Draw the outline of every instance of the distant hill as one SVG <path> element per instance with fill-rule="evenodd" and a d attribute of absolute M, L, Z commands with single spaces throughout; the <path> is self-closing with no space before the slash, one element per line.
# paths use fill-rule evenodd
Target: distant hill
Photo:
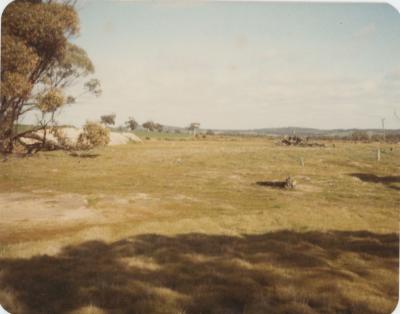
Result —
<path fill-rule="evenodd" d="M 359 129 L 355 128 L 351 129 L 317 129 L 313 128 L 291 127 L 283 127 L 281 128 L 264 128 L 248 130 L 214 130 L 214 132 L 219 133 L 234 133 L 238 134 L 259 135 L 264 135 L 279 136 L 290 135 L 295 134 L 301 136 L 337 136 L 342 137 L 351 135 L 354 131 L 362 131 L 366 132 L 370 135 L 383 134 L 383 129 Z M 400 134 L 400 129 L 389 129 L 385 130 L 386 134 Z"/>
<path fill-rule="evenodd" d="M 355 128 L 349 129 L 318 129 L 314 128 L 294 127 L 281 127 L 279 128 L 270 128 L 248 129 L 243 130 L 233 129 L 209 129 L 201 128 L 197 131 L 200 133 L 204 133 L 208 131 L 211 131 L 216 134 L 246 135 L 257 135 L 280 136 L 291 135 L 295 134 L 299 136 L 328 136 L 343 137 L 351 135 L 354 131 L 362 131 L 367 132 L 370 136 L 375 135 L 383 135 L 383 129 L 359 129 Z M 183 133 L 188 132 L 187 128 L 182 127 L 168 126 L 164 126 L 164 131 L 171 132 L 181 132 Z M 400 135 L 400 129 L 386 129 L 385 131 L 387 135 L 392 134 Z"/>
<path fill-rule="evenodd" d="M 317 129 L 313 128 L 293 127 L 282 127 L 280 128 L 269 128 L 249 129 L 245 130 L 227 129 L 200 129 L 199 132 L 204 133 L 210 130 L 216 134 L 246 135 L 259 135 L 278 136 L 291 135 L 295 134 L 299 136 L 328 136 L 343 137 L 351 135 L 354 131 L 362 131 L 367 132 L 370 136 L 374 135 L 383 134 L 383 129 L 359 129 L 355 128 L 349 129 Z M 163 130 L 167 130 L 170 132 L 178 131 L 181 132 L 187 132 L 186 128 L 170 126 L 165 126 Z M 400 135 L 400 129 L 387 129 L 385 131 L 387 135 L 391 134 L 395 134 Z"/>
<path fill-rule="evenodd" d="M 256 135 L 279 136 L 291 135 L 295 134 L 299 136 L 310 137 L 314 136 L 345 137 L 350 135 L 356 131 L 362 131 L 367 132 L 369 136 L 376 135 L 383 135 L 383 129 L 359 129 L 355 128 L 349 129 L 322 129 L 298 127 L 281 127 L 279 128 L 270 128 L 248 129 L 243 130 L 235 129 L 209 129 L 201 128 L 197 131 L 200 133 L 206 133 L 207 131 L 211 131 L 216 134 L 245 135 Z M 187 127 L 180 127 L 164 125 L 162 131 L 172 133 L 189 133 Z M 386 129 L 385 131 L 387 135 L 395 134 L 396 135 L 400 135 L 400 129 Z M 129 131 L 127 127 L 112 127 L 111 130 L 116 132 Z M 24 131 L 24 130 L 32 127 L 32 125 L 19 124 L 18 127 L 19 131 Z M 146 130 L 140 125 L 137 130 L 141 131 Z M 64 127 L 74 127 L 69 125 L 61 126 Z"/>

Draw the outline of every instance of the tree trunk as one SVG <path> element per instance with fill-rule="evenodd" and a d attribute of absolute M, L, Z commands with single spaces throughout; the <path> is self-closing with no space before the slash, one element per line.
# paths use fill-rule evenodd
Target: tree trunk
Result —
<path fill-rule="evenodd" d="M 0 152 L 5 153 L 11 153 L 13 149 L 13 140 L 12 140 L 14 133 L 14 124 L 11 115 L 6 112 L 1 116 L 0 117 Z"/>

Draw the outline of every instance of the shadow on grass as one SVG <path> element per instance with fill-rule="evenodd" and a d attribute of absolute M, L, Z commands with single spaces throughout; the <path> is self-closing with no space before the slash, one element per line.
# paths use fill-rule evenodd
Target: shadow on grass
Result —
<path fill-rule="evenodd" d="M 392 189 L 399 190 L 400 190 L 400 186 L 396 186 L 395 183 L 400 183 L 400 176 L 380 176 L 382 177 L 373 174 L 359 173 L 351 173 L 350 176 L 355 177 L 365 182 L 376 183 L 384 184 L 386 186 Z"/>
<path fill-rule="evenodd" d="M 94 153 L 81 153 L 73 152 L 69 154 L 71 157 L 82 158 L 96 158 L 101 155 L 100 154 Z"/>
<path fill-rule="evenodd" d="M 286 183 L 286 181 L 257 181 L 256 184 L 260 186 L 276 188 L 283 189 L 285 189 Z"/>
<path fill-rule="evenodd" d="M 7 306 L 4 299 L 0 301 L 12 313 L 67 313 L 89 306 L 98 309 L 98 313 L 159 313 L 351 313 L 390 313 L 396 303 L 398 280 L 398 234 L 378 234 L 367 232 L 305 232 L 280 231 L 261 235 L 225 236 L 198 234 L 185 234 L 172 237 L 153 234 L 140 235 L 111 243 L 91 241 L 75 246 L 65 247 L 57 256 L 36 256 L 29 259 L 0 259 L 0 289 L 15 297 L 17 304 Z"/>

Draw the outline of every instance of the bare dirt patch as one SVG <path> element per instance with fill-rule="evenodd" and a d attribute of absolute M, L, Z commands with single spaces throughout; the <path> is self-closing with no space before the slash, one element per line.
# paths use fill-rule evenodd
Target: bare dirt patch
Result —
<path fill-rule="evenodd" d="M 79 220 L 89 220 L 102 218 L 100 214 L 87 206 L 87 201 L 83 196 L 70 193 L 48 196 L 26 193 L 0 193 L 0 210 L 1 224 L 14 224 L 24 222 L 29 222 L 30 224 L 43 223 L 64 223 L 69 221 L 76 222 Z"/>

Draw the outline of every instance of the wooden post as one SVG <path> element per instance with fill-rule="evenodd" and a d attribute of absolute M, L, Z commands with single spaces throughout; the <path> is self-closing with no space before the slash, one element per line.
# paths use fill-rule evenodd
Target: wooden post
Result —
<path fill-rule="evenodd" d="M 302 167 L 304 167 L 304 158 L 302 157 L 300 157 L 300 162 Z"/>
<path fill-rule="evenodd" d="M 381 159 L 381 151 L 379 147 L 377 150 L 377 161 L 379 162 Z"/>

